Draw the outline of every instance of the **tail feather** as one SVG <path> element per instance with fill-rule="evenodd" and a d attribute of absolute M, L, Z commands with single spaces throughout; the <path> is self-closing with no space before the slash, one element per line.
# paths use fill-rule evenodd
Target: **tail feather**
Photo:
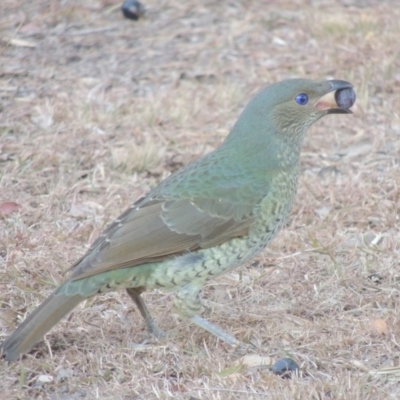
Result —
<path fill-rule="evenodd" d="M 0 355 L 4 355 L 7 361 L 17 360 L 21 354 L 27 352 L 54 326 L 66 315 L 82 301 L 87 298 L 78 294 L 70 296 L 54 293 L 49 297 L 21 323 L 17 329 L 4 341 L 0 347 Z"/>

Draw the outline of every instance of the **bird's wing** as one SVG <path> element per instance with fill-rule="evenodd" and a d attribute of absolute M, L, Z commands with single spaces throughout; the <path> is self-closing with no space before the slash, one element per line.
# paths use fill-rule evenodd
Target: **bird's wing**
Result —
<path fill-rule="evenodd" d="M 88 251 L 72 268 L 70 279 L 76 280 L 113 270 L 161 260 L 187 252 L 220 244 L 232 238 L 247 234 L 249 228 L 253 221 L 253 214 L 254 204 L 249 203 L 237 204 L 220 198 L 164 199 L 148 197 L 147 199 L 138 202 L 129 209 L 113 222 L 100 237 L 96 240 Z"/>

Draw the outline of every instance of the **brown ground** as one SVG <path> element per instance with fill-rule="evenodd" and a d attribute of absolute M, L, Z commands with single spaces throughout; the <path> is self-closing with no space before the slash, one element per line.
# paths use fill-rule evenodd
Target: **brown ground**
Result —
<path fill-rule="evenodd" d="M 126 293 L 114 293 L 89 300 L 55 327 L 26 359 L 10 364 L 0 360 L 1 399 L 167 399 L 397 399 L 400 395 L 400 269 L 400 188 L 400 10 L 388 1 L 284 1 L 208 1 L 146 0 L 147 16 L 137 23 L 123 18 L 115 1 L 2 0 L 0 7 L 0 203 L 16 202 L 21 211 L 0 216 L 0 341 L 63 280 L 63 273 L 111 219 L 171 172 L 220 144 L 249 97 L 264 84 L 290 77 L 334 78 L 352 81 L 359 97 L 354 116 L 328 116 L 315 125 L 306 140 L 302 160 L 303 171 L 297 201 L 287 227 L 257 261 L 213 282 L 204 289 L 205 315 L 240 339 L 254 343 L 259 348 L 252 358 L 241 359 L 228 346 L 172 314 L 171 296 L 153 292 L 145 296 L 160 326 L 170 334 L 168 340 L 142 342 L 145 335 L 144 323 Z M 287 381 L 272 375 L 268 367 L 282 356 L 290 356 L 301 365 L 301 375 Z"/>

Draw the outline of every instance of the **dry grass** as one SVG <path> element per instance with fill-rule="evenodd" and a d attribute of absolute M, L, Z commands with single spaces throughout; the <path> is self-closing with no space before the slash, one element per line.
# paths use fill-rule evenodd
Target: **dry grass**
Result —
<path fill-rule="evenodd" d="M 266 83 L 290 77 L 337 78 L 353 81 L 359 98 L 354 117 L 328 117 L 314 126 L 305 143 L 302 161 L 303 171 L 297 201 L 287 227 L 257 261 L 215 281 L 204 289 L 205 304 L 212 309 L 203 313 L 242 340 L 250 340 L 259 347 L 258 355 L 274 360 L 289 355 L 301 365 L 302 374 L 288 381 L 274 376 L 265 366 L 250 365 L 234 368 L 238 356 L 208 334 L 172 316 L 170 296 L 152 292 L 145 296 L 161 327 L 171 333 L 168 340 L 138 345 L 144 337 L 144 324 L 130 300 L 122 292 L 91 299 L 60 323 L 23 361 L 10 364 L 0 360 L 0 398 L 15 399 L 157 399 L 397 399 L 400 395 L 399 213 L 400 209 L 400 90 L 399 9 L 383 1 L 202 1 L 146 1 L 147 16 L 138 22 L 126 21 L 110 1 L 3 0 L 0 6 L 0 201 L 18 202 L 22 211 L 0 218 L 0 341 L 61 282 L 64 272 L 109 221 L 168 174 L 220 144 L 249 96 Z M 135 154 L 135 160 L 127 159 L 126 153 Z"/>

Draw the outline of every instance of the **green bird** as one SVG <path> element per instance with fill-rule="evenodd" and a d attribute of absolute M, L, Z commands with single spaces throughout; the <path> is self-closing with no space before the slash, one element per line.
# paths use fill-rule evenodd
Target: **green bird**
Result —
<path fill-rule="evenodd" d="M 27 352 L 61 319 L 82 301 L 97 294 L 125 288 L 138 307 L 151 333 L 159 336 L 163 333 L 156 325 L 141 296 L 142 291 L 156 289 L 175 292 L 174 307 L 177 312 L 232 346 L 240 344 L 237 339 L 198 315 L 201 308 L 199 293 L 204 283 L 243 264 L 262 251 L 284 225 L 292 206 L 297 188 L 301 145 L 306 132 L 311 125 L 325 115 L 348 113 L 355 101 L 355 93 L 351 84 L 340 80 L 317 81 L 304 79 L 292 79 L 269 85 L 258 93 L 245 108 L 223 144 L 213 151 L 171 175 L 120 215 L 91 246 L 85 255 L 72 266 L 69 277 L 35 310 L 19 326 L 1 345 L 0 352 L 7 360 L 17 360 L 22 353 Z"/>

